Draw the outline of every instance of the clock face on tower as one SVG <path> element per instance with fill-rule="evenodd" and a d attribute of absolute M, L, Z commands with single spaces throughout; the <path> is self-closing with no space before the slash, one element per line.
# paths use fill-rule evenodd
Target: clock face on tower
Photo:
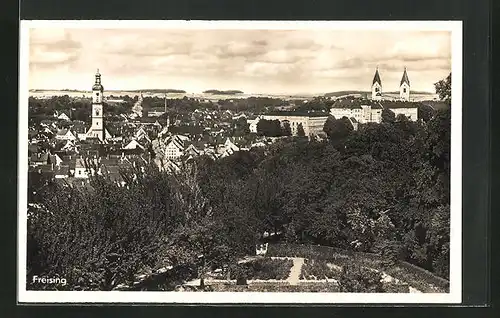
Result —
<path fill-rule="evenodd" d="M 98 91 L 94 91 L 93 94 L 93 103 L 101 103 L 102 101 L 102 93 Z"/>

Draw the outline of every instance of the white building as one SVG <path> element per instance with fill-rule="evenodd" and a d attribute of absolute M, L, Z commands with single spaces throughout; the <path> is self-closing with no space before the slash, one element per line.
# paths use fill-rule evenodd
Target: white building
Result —
<path fill-rule="evenodd" d="M 58 117 L 57 117 L 59 120 L 70 121 L 70 117 L 66 114 L 63 111 L 61 114 L 60 113 Z"/>
<path fill-rule="evenodd" d="M 237 145 L 232 142 L 230 138 L 227 138 L 224 144 L 217 149 L 217 153 L 221 158 L 229 156 L 240 150 L 240 149 Z"/>
<path fill-rule="evenodd" d="M 257 133 L 257 125 L 261 118 L 262 117 L 258 117 L 254 119 L 247 119 L 247 122 L 249 126 L 249 129 L 251 133 Z"/>
<path fill-rule="evenodd" d="M 62 129 L 58 131 L 55 137 L 56 139 L 61 140 L 66 140 L 73 141 L 77 139 L 69 129 Z"/>
<path fill-rule="evenodd" d="M 383 101 L 382 103 L 383 107 L 388 109 L 392 111 L 395 115 L 396 117 L 401 114 L 406 116 L 409 120 L 413 121 L 417 121 L 418 119 L 418 105 L 421 104 L 416 102 L 402 101 Z"/>
<path fill-rule="evenodd" d="M 292 135 L 297 135 L 298 131 L 298 127 L 301 125 L 303 129 L 306 136 L 316 135 L 325 133 L 323 131 L 324 125 L 329 115 L 323 114 L 316 114 L 312 113 L 307 115 L 292 114 L 294 113 L 287 114 L 284 112 L 283 114 L 269 115 L 262 115 L 260 118 L 267 120 L 278 120 L 282 123 L 287 122 L 289 123 L 291 129 Z"/>
<path fill-rule="evenodd" d="M 344 117 L 350 118 L 352 122 L 362 123 L 361 124 L 370 122 L 379 123 L 381 122 L 381 118 L 383 107 L 379 101 L 348 97 L 349 98 L 337 99 L 330 110 L 330 114 L 337 119 Z"/>

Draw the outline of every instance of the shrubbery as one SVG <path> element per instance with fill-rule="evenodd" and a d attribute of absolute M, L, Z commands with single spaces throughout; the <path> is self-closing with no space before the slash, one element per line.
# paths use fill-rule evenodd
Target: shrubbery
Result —
<path fill-rule="evenodd" d="M 321 280 L 327 278 L 338 278 L 341 273 L 341 271 L 330 265 L 330 267 L 327 261 L 323 260 L 305 259 L 304 265 L 302 266 L 301 271 L 300 279 L 311 280 L 316 280 L 314 279 Z"/>
<path fill-rule="evenodd" d="M 253 283 L 249 285 L 244 286 L 240 286 L 232 284 L 222 284 L 220 283 L 211 285 L 213 290 L 217 292 L 332 292 L 339 292 L 339 288 L 337 284 L 333 283 L 325 283 L 317 284 L 303 283 L 296 285 L 291 285 L 287 283 Z"/>
<path fill-rule="evenodd" d="M 362 292 L 384 292 L 384 285 L 381 280 L 382 280 L 382 276 L 380 273 L 373 270 L 364 268 L 360 266 L 350 265 L 352 266 L 344 266 L 342 273 L 338 280 L 340 291 L 343 292 L 359 293 Z"/>
<path fill-rule="evenodd" d="M 288 278 L 291 268 L 293 265 L 293 261 L 289 259 L 281 259 L 261 258 L 256 260 L 234 266 L 231 270 L 231 279 L 240 279 L 243 277 L 249 280 L 284 280 Z"/>

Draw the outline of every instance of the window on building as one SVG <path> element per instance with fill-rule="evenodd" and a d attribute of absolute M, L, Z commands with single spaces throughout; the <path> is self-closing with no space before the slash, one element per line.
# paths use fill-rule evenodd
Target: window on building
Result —
<path fill-rule="evenodd" d="M 403 92 L 406 93 L 406 88 L 403 88 Z"/>

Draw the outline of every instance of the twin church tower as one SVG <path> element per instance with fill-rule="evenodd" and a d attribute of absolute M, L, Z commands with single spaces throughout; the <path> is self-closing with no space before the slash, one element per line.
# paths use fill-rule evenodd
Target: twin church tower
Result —
<path fill-rule="evenodd" d="M 400 82 L 400 92 L 399 96 L 402 101 L 410 101 L 410 83 L 407 72 L 406 67 L 405 66 L 402 78 Z M 379 72 L 378 67 L 377 68 L 373 79 L 372 86 L 371 96 L 372 100 L 382 100 L 382 84 Z"/>

